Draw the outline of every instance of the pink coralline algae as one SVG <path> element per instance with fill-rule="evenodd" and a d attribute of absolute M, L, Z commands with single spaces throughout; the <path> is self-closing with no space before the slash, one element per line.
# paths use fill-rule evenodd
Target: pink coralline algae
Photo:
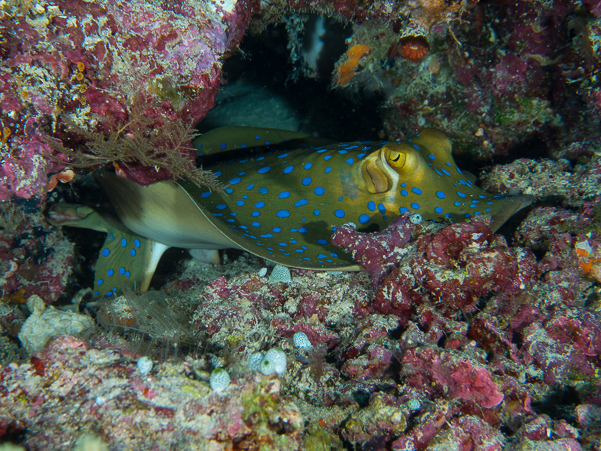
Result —
<path fill-rule="evenodd" d="M 62 141 L 67 148 L 74 140 L 63 129 L 65 119 L 88 131 L 109 132 L 118 124 L 128 120 L 137 99 L 144 99 L 154 106 L 144 112 L 148 120 L 158 124 L 176 120 L 186 124 L 199 121 L 212 106 L 220 78 L 221 56 L 241 41 L 250 15 L 250 6 L 244 2 L 199 2 L 195 0 L 157 5 L 145 1 L 84 3 L 60 0 L 51 4 L 8 4 L 2 13 L 13 20 L 4 20 L 0 52 L 5 70 L 0 78 L 3 111 L 0 119 L 2 127 L 2 149 L 0 201 L 15 197 L 28 198 L 45 194 L 48 173 L 57 172 L 71 159 L 55 149 Z M 130 165 L 128 176 L 146 183 L 170 176 L 164 170 L 150 178 L 148 170 Z"/>
<path fill-rule="evenodd" d="M 449 314 L 473 311 L 478 298 L 491 292 L 500 291 L 514 295 L 529 287 L 537 275 L 536 261 L 533 254 L 527 249 L 510 249 L 502 237 L 493 235 L 487 224 L 479 221 L 462 223 L 445 227 L 434 233 L 423 235 L 413 243 L 396 252 L 403 257 L 396 263 L 396 267 L 381 280 L 374 301 L 375 308 L 383 313 L 392 313 L 409 316 L 419 305 L 428 304 L 437 305 Z M 360 234 L 349 225 L 337 228 L 331 240 L 351 252 L 376 281 L 380 279 L 382 273 L 391 266 L 392 257 L 386 252 L 386 245 L 378 247 L 377 243 L 381 240 L 380 235 Z M 406 217 L 402 217 L 381 234 L 391 236 L 402 236 L 407 243 L 409 228 Z M 379 251 L 383 256 L 379 264 L 376 256 Z"/>

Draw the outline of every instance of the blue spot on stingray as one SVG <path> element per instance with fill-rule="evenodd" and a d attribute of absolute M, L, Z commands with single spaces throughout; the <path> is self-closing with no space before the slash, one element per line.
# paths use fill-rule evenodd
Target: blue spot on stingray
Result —
<path fill-rule="evenodd" d="M 140 240 L 136 238 L 134 241 L 134 246 L 135 248 L 139 248 L 140 246 Z"/>
<path fill-rule="evenodd" d="M 240 176 L 242 176 L 246 174 L 246 173 L 247 172 L 243 171 L 237 174 Z"/>
<path fill-rule="evenodd" d="M 292 165 L 287 167 L 283 170 L 284 175 L 285 174 L 287 174 L 291 173 L 294 168 Z"/>
<path fill-rule="evenodd" d="M 414 203 L 411 204 L 411 207 L 414 209 L 419 209 L 421 208 L 420 204 L 414 202 Z"/>
<path fill-rule="evenodd" d="M 319 254 L 317 257 L 318 259 L 322 259 L 327 257 L 327 256 L 323 254 Z"/>
<path fill-rule="evenodd" d="M 234 177 L 236 178 L 231 179 L 228 183 L 232 185 L 238 184 L 241 180 L 239 177 Z"/>
<path fill-rule="evenodd" d="M 102 285 L 104 281 L 102 280 L 104 279 L 98 279 L 97 281 L 97 285 Z"/>
<path fill-rule="evenodd" d="M 112 293 L 114 292 L 110 291 L 106 293 L 105 296 L 108 297 L 112 296 L 114 294 Z"/>
<path fill-rule="evenodd" d="M 404 182 L 399 186 L 404 187 L 408 186 L 407 185 L 407 184 L 408 183 Z"/>
<path fill-rule="evenodd" d="M 437 169 L 435 169 L 436 173 L 440 176 L 442 177 L 443 174 Z"/>
<path fill-rule="evenodd" d="M 101 292 L 97 291 L 96 291 L 92 294 L 97 295 Z"/>
<path fill-rule="evenodd" d="M 455 201 L 454 204 L 456 206 L 460 206 L 461 204 L 461 202 L 457 201 Z"/>
<path fill-rule="evenodd" d="M 338 198 L 338 201 L 342 201 L 344 197 L 342 196 Z"/>
<path fill-rule="evenodd" d="M 293 244 L 295 244 L 299 241 L 293 239 L 289 241 Z"/>
<path fill-rule="evenodd" d="M 256 135 L 254 139 L 256 140 L 260 140 L 261 139 L 259 135 Z"/>
<path fill-rule="evenodd" d="M 255 227 L 259 227 L 261 224 L 258 222 L 252 222 L 251 225 Z M 257 238 L 253 237 L 251 237 L 255 239 Z"/>
<path fill-rule="evenodd" d="M 354 163 L 354 159 L 352 157 L 347 159 L 344 161 L 350 165 L 352 165 Z"/>
<path fill-rule="evenodd" d="M 314 210 L 314 214 L 315 216 L 319 216 L 320 215 L 320 211 L 318 210 Z"/>
<path fill-rule="evenodd" d="M 325 189 L 323 187 L 319 187 L 319 186 L 314 189 L 314 193 L 319 196 L 323 195 L 325 193 Z"/>
<path fill-rule="evenodd" d="M 378 209 L 382 214 L 386 213 L 386 206 L 385 208 L 384 204 L 380 203 L 378 205 Z"/>
<path fill-rule="evenodd" d="M 404 207 L 400 207 L 399 210 L 401 214 L 402 214 L 406 213 L 410 211 L 408 208 Z"/>
<path fill-rule="evenodd" d="M 122 238 L 120 243 L 121 245 L 121 247 L 126 247 L 127 243 L 127 239 L 126 238 Z"/>
<path fill-rule="evenodd" d="M 225 142 L 224 142 L 220 144 L 220 148 L 223 150 L 226 149 L 227 146 Z"/>
<path fill-rule="evenodd" d="M 281 210 L 276 213 L 277 218 L 278 217 L 281 218 L 285 218 L 290 216 L 290 212 L 287 210 Z"/>
<path fill-rule="evenodd" d="M 236 221 L 235 219 L 226 219 L 226 222 L 233 223 L 237 222 Z"/>
<path fill-rule="evenodd" d="M 113 276 L 114 272 L 114 270 L 113 269 L 109 269 L 107 272 L 107 276 L 109 277 Z"/>
<path fill-rule="evenodd" d="M 451 175 L 446 169 L 442 169 L 442 171 L 445 175 L 449 176 Z"/>
<path fill-rule="evenodd" d="M 271 230 L 276 233 L 277 233 L 281 232 L 281 228 L 277 227 L 276 227 Z"/>
<path fill-rule="evenodd" d="M 299 207 L 308 204 L 308 200 L 306 199 L 301 199 L 293 205 L 296 207 Z"/>
<path fill-rule="evenodd" d="M 429 154 L 428 157 L 429 159 L 434 160 L 435 160 L 435 155 L 431 154 Z"/>
<path fill-rule="evenodd" d="M 463 193 L 458 191 L 457 194 L 459 197 L 464 198 L 467 196 Z"/>
<path fill-rule="evenodd" d="M 213 216 L 218 217 L 223 216 L 223 214 L 219 213 L 212 213 Z"/>
<path fill-rule="evenodd" d="M 358 145 L 354 145 L 352 146 L 346 147 L 345 149 L 349 150 L 360 147 Z"/>
<path fill-rule="evenodd" d="M 359 159 L 361 159 L 366 155 L 365 153 L 361 153 L 357 155 L 358 160 Z M 364 148 L 363 150 L 365 150 Z"/>
<path fill-rule="evenodd" d="M 110 253 L 110 250 L 108 248 L 104 248 L 101 253 L 103 257 L 108 257 Z"/>
<path fill-rule="evenodd" d="M 466 218 L 472 217 L 471 216 L 471 214 L 469 213 L 467 213 L 463 216 Z"/>
<path fill-rule="evenodd" d="M 110 234 L 109 237 L 111 240 L 114 239 L 114 235 L 112 234 Z"/>
<path fill-rule="evenodd" d="M 422 190 L 416 187 L 412 188 L 411 191 L 415 194 L 420 195 L 422 194 Z"/>
<path fill-rule="evenodd" d="M 235 203 L 239 206 L 241 206 L 245 205 L 245 201 L 241 200 L 239 200 Z"/>
<path fill-rule="evenodd" d="M 255 208 L 261 208 L 265 206 L 265 202 L 261 201 L 255 204 Z"/>
<path fill-rule="evenodd" d="M 214 208 L 221 210 L 227 208 L 227 204 L 219 204 Z"/>
<path fill-rule="evenodd" d="M 278 195 L 278 198 L 285 199 L 289 197 L 290 196 L 290 192 L 286 191 L 282 192 Z"/>
<path fill-rule="evenodd" d="M 376 210 L 376 206 L 375 202 L 371 201 L 368 204 L 368 208 L 370 211 L 374 211 Z"/>
<path fill-rule="evenodd" d="M 125 273 L 125 269 L 124 267 L 120 267 L 118 271 L 120 275 L 124 275 Z"/>
<path fill-rule="evenodd" d="M 466 184 L 467 183 L 463 180 L 458 180 L 458 181 L 460 184 L 465 186 Z"/>
<path fill-rule="evenodd" d="M 349 152 L 346 150 L 339 150 L 338 153 L 342 155 L 346 154 Z"/>
<path fill-rule="evenodd" d="M 230 216 L 237 216 L 237 213 L 233 212 L 232 213 L 231 211 Z"/>
<path fill-rule="evenodd" d="M 136 251 L 135 249 L 131 249 L 130 251 L 130 255 L 131 257 L 135 257 L 136 255 Z"/>
<path fill-rule="evenodd" d="M 444 163 L 449 167 L 452 167 L 452 164 L 449 162 Z"/>
<path fill-rule="evenodd" d="M 343 218 L 345 215 L 345 214 L 344 210 L 339 209 L 334 212 L 335 216 L 339 218 Z"/>
<path fill-rule="evenodd" d="M 442 199 L 446 198 L 446 194 L 442 191 L 437 191 L 436 194 L 437 197 L 441 199 Z"/>
<path fill-rule="evenodd" d="M 302 184 L 305 186 L 309 186 L 307 185 L 311 184 L 312 180 L 310 177 L 305 177 L 304 179 L 303 177 Z"/>
<path fill-rule="evenodd" d="M 286 153 L 285 154 L 279 155 L 278 158 L 282 159 L 288 156 L 290 154 Z"/>
<path fill-rule="evenodd" d="M 241 160 L 237 163 L 242 164 L 246 163 L 250 160 L 247 159 L 243 159 Z"/>
<path fill-rule="evenodd" d="M 298 230 L 297 228 L 291 228 L 290 231 L 291 233 L 295 233 L 299 231 Z"/>
<path fill-rule="evenodd" d="M 443 212 L 443 208 L 439 206 L 435 207 L 434 210 L 435 212 L 440 214 L 441 213 Z"/>
<path fill-rule="evenodd" d="M 417 150 L 419 151 L 420 149 L 418 145 L 413 144 L 412 146 Z"/>
<path fill-rule="evenodd" d="M 308 229 L 304 227 L 301 227 L 299 230 L 300 233 L 308 233 Z"/>
<path fill-rule="evenodd" d="M 227 194 L 231 194 L 233 191 L 233 189 L 228 187 L 228 188 L 225 189 L 225 191 Z"/>
<path fill-rule="evenodd" d="M 487 208 L 486 207 L 485 212 L 487 212 L 491 211 L 491 208 Z"/>
<path fill-rule="evenodd" d="M 459 168 L 458 166 L 457 168 L 456 168 L 458 173 L 462 174 L 462 172 Z"/>
<path fill-rule="evenodd" d="M 245 229 L 243 230 L 248 229 L 248 227 L 243 225 L 240 225 L 239 228 L 241 229 Z"/>
<path fill-rule="evenodd" d="M 248 190 L 252 190 L 255 186 L 254 184 L 249 184 L 246 189 Z"/>
<path fill-rule="evenodd" d="M 209 197 L 212 193 L 210 191 L 206 191 L 206 192 L 201 193 L 201 198 L 205 198 Z"/>
<path fill-rule="evenodd" d="M 256 161 L 261 161 L 265 159 L 265 157 L 263 156 L 259 156 L 261 157 L 256 158 Z M 244 147 L 246 147 L 245 145 Z"/>
<path fill-rule="evenodd" d="M 295 252 L 299 253 L 303 253 L 305 251 L 302 249 L 296 249 Z"/>
<path fill-rule="evenodd" d="M 218 171 L 214 172 L 215 176 L 218 177 L 222 175 L 222 171 Z"/>
<path fill-rule="evenodd" d="M 408 195 L 408 191 L 407 191 L 403 189 L 402 191 L 401 189 L 401 192 L 402 196 L 406 196 Z"/>
<path fill-rule="evenodd" d="M 477 211 L 473 213 L 476 215 L 479 215 L 480 213 L 481 212 Z"/>
<path fill-rule="evenodd" d="M 362 224 L 369 222 L 370 217 L 366 214 L 361 214 L 359 218 L 359 222 Z"/>
<path fill-rule="evenodd" d="M 264 174 L 270 171 L 271 169 L 271 167 L 267 166 L 265 167 L 264 167 L 258 170 L 257 172 L 261 174 Z"/>
<path fill-rule="evenodd" d="M 266 187 L 262 187 L 258 189 L 258 192 L 263 195 L 268 193 L 269 189 Z"/>
<path fill-rule="evenodd" d="M 319 239 L 318 238 L 317 243 L 321 245 L 326 245 L 328 243 L 327 240 L 323 239 Z"/>
<path fill-rule="evenodd" d="M 288 244 L 285 242 L 280 242 L 277 244 L 283 247 L 286 247 Z"/>
<path fill-rule="evenodd" d="M 253 211 L 251 214 L 251 216 L 256 217 L 260 216 L 260 212 L 258 211 Z"/>
<path fill-rule="evenodd" d="M 330 252 L 330 256 L 333 257 L 338 257 L 338 255 L 336 253 L 332 252 Z"/>
<path fill-rule="evenodd" d="M 303 168 L 307 170 L 310 169 L 312 167 L 312 163 L 307 163 L 302 167 L 305 167 Z"/>
<path fill-rule="evenodd" d="M 328 168 L 325 168 L 324 172 L 327 173 L 331 172 L 332 170 L 332 168 L 330 167 L 326 167 Z"/>
<path fill-rule="evenodd" d="M 324 155 L 324 160 L 326 161 L 332 158 L 332 155 L 326 155 L 325 157 Z"/>

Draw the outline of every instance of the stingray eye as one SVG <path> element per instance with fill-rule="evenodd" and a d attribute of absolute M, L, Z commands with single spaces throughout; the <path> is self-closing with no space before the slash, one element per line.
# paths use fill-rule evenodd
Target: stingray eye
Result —
<path fill-rule="evenodd" d="M 387 163 L 391 166 L 397 168 L 401 168 L 405 165 L 406 161 L 406 155 L 404 152 L 400 152 L 390 149 L 389 150 L 387 154 Z"/>

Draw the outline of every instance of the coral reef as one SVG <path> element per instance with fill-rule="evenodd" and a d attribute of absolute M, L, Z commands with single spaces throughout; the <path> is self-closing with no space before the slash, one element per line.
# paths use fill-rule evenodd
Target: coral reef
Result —
<path fill-rule="evenodd" d="M 599 121 L 601 117 L 601 2 L 494 2 L 415 0 L 398 3 L 383 1 L 246 2 L 185 0 L 177 3 L 111 0 L 81 3 L 59 0 L 53 3 L 7 0 L 1 4 L 0 70 L 0 201 L 4 201 L 0 214 L 0 438 L 36 450 L 81 447 L 89 440 L 106 449 L 231 449 L 554 450 L 587 451 L 601 448 L 601 155 Z M 477 160 L 505 163 L 487 168 L 476 183 L 494 194 L 530 194 L 536 203 L 494 233 L 487 215 L 461 222 L 434 223 L 405 213 L 382 231 L 360 233 L 352 223 L 336 228 L 330 243 L 348 251 L 364 272 L 316 272 L 279 266 L 246 254 L 219 267 L 187 259 L 158 290 L 91 302 L 89 292 L 72 290 L 83 261 L 58 229 L 50 228 L 38 210 L 48 190 L 59 200 L 67 183 L 92 167 L 111 163 L 117 174 L 145 183 L 193 173 L 192 126 L 212 107 L 224 59 L 243 37 L 253 12 L 256 31 L 284 21 L 290 36 L 300 37 L 309 12 L 348 24 L 351 32 L 330 75 L 331 89 L 360 98 L 361 91 L 383 96 L 383 124 L 389 139 L 412 137 L 416 129 L 435 126 L 462 143 L 457 157 L 482 170 Z M 198 183 L 211 183 L 210 175 L 196 172 Z M 302 43 L 292 42 L 290 52 L 301 52 Z"/>
<path fill-rule="evenodd" d="M 51 4 L 14 1 L 4 2 L 0 49 L 3 65 L 0 86 L 3 109 L 0 119 L 2 127 L 1 200 L 39 196 L 43 198 L 50 174 L 58 172 L 75 158 L 69 153 L 56 152 L 57 146 L 84 150 L 88 137 L 71 133 L 64 125 L 71 122 L 87 132 L 111 133 L 130 120 L 137 100 L 145 105 L 144 116 L 151 124 L 146 134 L 169 123 L 188 125 L 201 119 L 212 106 L 220 78 L 221 56 L 240 42 L 252 7 L 244 2 L 201 2 L 192 0 L 171 4 L 157 4 L 140 0 L 125 3 L 118 1 L 85 3 L 60 0 Z M 164 154 L 147 156 L 155 163 L 149 167 L 148 161 L 126 161 L 125 175 L 145 183 L 170 177 L 163 163 L 165 153 L 190 161 L 190 154 L 173 147 L 167 141 L 163 145 Z M 111 161 L 111 146 L 93 164 L 101 165 Z"/>

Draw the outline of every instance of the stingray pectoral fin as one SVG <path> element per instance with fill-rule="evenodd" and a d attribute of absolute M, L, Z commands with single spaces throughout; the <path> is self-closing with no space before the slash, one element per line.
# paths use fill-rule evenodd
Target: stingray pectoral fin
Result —
<path fill-rule="evenodd" d="M 497 230 L 513 215 L 520 210 L 532 204 L 534 197 L 529 195 L 519 195 L 517 196 L 509 197 L 500 201 L 503 202 L 502 207 L 498 209 L 492 217 L 491 228 L 493 232 Z"/>
<path fill-rule="evenodd" d="M 109 215 L 102 215 L 89 207 L 72 204 L 61 203 L 53 205 L 47 213 L 47 219 L 51 224 L 59 226 L 70 226 L 90 229 L 107 233 L 96 264 L 93 292 L 95 299 L 105 296 L 120 294 L 124 286 L 136 292 L 141 293 L 147 290 L 159 260 L 164 252 L 169 246 L 145 238 L 129 230 L 121 223 Z"/>
<path fill-rule="evenodd" d="M 249 149 L 257 147 L 278 145 L 288 141 L 294 141 L 298 144 L 315 145 L 329 144 L 331 141 L 313 137 L 304 133 L 294 131 L 269 128 L 241 126 L 228 126 L 215 129 L 205 133 L 200 136 L 193 141 L 193 145 L 198 155 L 206 156 L 237 149 L 245 148 Z"/>

